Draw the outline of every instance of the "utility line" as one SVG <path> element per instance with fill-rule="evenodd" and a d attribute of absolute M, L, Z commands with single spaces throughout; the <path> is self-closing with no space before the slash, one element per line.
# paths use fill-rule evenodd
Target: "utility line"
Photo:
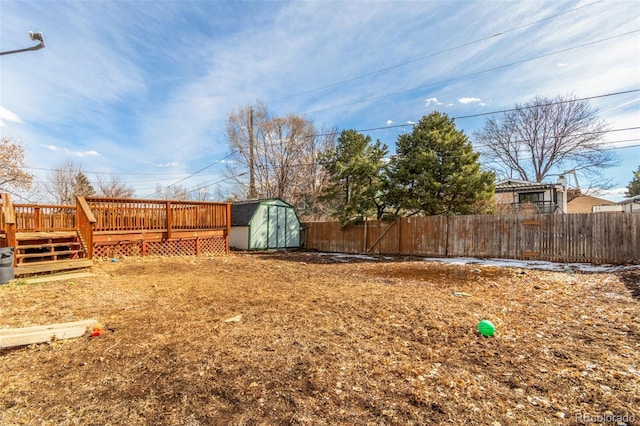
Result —
<path fill-rule="evenodd" d="M 272 102 L 277 102 L 304 95 L 309 94 L 348 83 L 388 71 L 399 68 L 434 57 L 441 54 L 450 52 L 461 48 L 466 47 L 499 37 L 512 32 L 547 21 L 552 20 L 560 16 L 568 14 L 584 8 L 603 2 L 599 0 L 592 3 L 581 6 L 535 21 L 528 23 L 468 42 L 432 53 L 413 59 L 409 60 L 393 65 L 340 81 L 312 89 L 296 93 L 272 100 Z"/>
<path fill-rule="evenodd" d="M 220 160 L 217 160 L 211 163 L 197 171 L 193 173 L 188 176 L 181 179 L 171 184 L 166 186 L 165 189 L 167 189 L 180 183 L 192 177 L 213 166 L 220 163 L 229 158 L 233 155 L 233 151 L 226 156 Z M 155 192 L 151 194 L 144 197 L 142 198 L 148 198 L 159 193 L 156 190 Z"/>
<path fill-rule="evenodd" d="M 608 93 L 605 94 L 567 100 L 546 103 L 537 105 L 523 106 L 514 108 L 498 110 L 470 115 L 449 117 L 452 119 L 457 120 L 464 119 L 510 112 L 526 109 L 531 109 L 539 107 L 557 105 L 567 103 L 582 101 L 627 94 L 640 92 L 640 89 L 633 89 L 624 91 Z M 358 132 L 364 132 L 377 131 L 395 128 L 408 127 L 413 127 L 418 123 L 413 123 L 411 124 L 403 124 L 377 127 L 355 130 Z M 312 136 L 332 136 L 340 134 L 340 132 L 329 132 L 331 133 L 318 134 Z"/>
<path fill-rule="evenodd" d="M 328 110 L 350 106 L 358 104 L 387 98 L 402 94 L 410 93 L 419 90 L 434 86 L 440 85 L 494 71 L 501 69 L 510 67 L 565 52 L 600 43 L 640 32 L 640 28 L 635 30 L 619 34 L 602 39 L 589 42 L 563 49 L 505 64 L 451 78 L 444 80 L 399 91 L 388 93 L 387 94 L 339 105 L 335 105 L 324 108 L 303 113 L 304 114 L 311 114 Z"/>
<path fill-rule="evenodd" d="M 538 105 L 524 106 L 516 108 L 498 110 L 470 115 L 450 117 L 454 120 L 457 120 L 510 112 L 523 109 L 530 109 L 542 106 L 551 106 L 566 103 L 589 100 L 640 92 L 640 89 L 633 89 L 624 91 L 608 93 L 586 97 L 554 102 Z M 238 152 L 235 149 L 221 159 L 217 160 L 181 179 L 164 187 L 167 188 L 176 185 L 192 177 L 217 164 L 222 163 Z M 405 127 L 412 127 L 416 124 L 401 124 L 397 125 L 360 129 L 356 129 L 357 132 L 370 132 Z M 328 136 L 334 136 L 340 134 L 340 130 L 335 132 L 321 133 L 304 136 L 304 138 L 310 138 Z M 104 172 L 83 171 L 84 174 L 137 175 L 132 173 Z M 640 127 L 627 127 L 629 128 L 612 129 L 605 132 L 605 133 L 629 130 L 636 130 Z M 24 167 L 33 170 L 54 171 L 58 169 L 30 167 Z M 138 174 L 142 176 L 168 176 L 165 172 L 155 174 Z M 145 197 L 146 198 L 156 195 L 157 191 Z M 477 145 L 473 147 L 484 146 L 485 145 Z"/>

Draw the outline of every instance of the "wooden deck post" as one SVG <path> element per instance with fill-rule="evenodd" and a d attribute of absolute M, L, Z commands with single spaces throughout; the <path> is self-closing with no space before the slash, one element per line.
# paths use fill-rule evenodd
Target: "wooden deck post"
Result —
<path fill-rule="evenodd" d="M 6 242 L 8 247 L 15 247 L 17 243 L 16 238 L 15 210 L 12 204 L 10 195 L 4 193 L 0 195 L 2 202 L 2 212 L 1 212 L 4 217 L 4 221 L 5 227 L 4 231 L 6 235 Z M 14 255 L 14 267 L 16 264 L 16 259 Z"/>
<path fill-rule="evenodd" d="M 38 231 L 42 229 L 42 219 L 41 210 L 39 207 L 35 207 L 34 210 L 34 231 Z"/>
<path fill-rule="evenodd" d="M 170 201 L 166 201 L 166 227 L 167 237 L 166 235 L 167 240 L 170 240 L 171 238 L 173 218 L 171 210 L 171 205 Z"/>
<path fill-rule="evenodd" d="M 96 220 L 87 203 L 84 197 L 76 197 L 76 228 L 79 232 L 87 246 L 87 257 L 90 261 L 93 257 L 93 228 Z"/>

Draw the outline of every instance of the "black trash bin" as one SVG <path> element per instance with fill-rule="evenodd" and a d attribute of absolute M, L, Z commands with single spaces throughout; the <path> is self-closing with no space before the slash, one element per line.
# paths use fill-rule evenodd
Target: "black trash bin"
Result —
<path fill-rule="evenodd" d="M 14 278 L 14 269 L 13 264 L 14 262 L 13 247 L 5 247 L 0 249 L 0 284 L 5 284 Z"/>

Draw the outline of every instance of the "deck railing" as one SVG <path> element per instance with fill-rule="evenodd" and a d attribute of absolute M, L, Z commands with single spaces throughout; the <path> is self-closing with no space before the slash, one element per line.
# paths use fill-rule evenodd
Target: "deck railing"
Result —
<path fill-rule="evenodd" d="M 14 204 L 16 232 L 35 232 L 40 231 L 47 232 L 66 231 L 75 230 L 75 206 L 69 205 L 52 205 L 30 204 Z"/>
<path fill-rule="evenodd" d="M 93 229 L 97 232 L 106 231 L 136 231 L 140 230 L 153 231 L 164 231 L 170 234 L 172 230 L 217 229 L 224 229 L 228 227 L 229 221 L 229 211 L 228 204 L 203 202 L 126 199 L 116 199 L 92 197 L 86 197 L 86 201 L 95 218 L 96 222 Z"/>

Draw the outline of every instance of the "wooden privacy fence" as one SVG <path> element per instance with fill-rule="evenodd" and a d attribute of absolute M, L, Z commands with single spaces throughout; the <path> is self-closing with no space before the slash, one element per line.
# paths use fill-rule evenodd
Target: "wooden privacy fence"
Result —
<path fill-rule="evenodd" d="M 342 228 L 338 222 L 304 222 L 304 239 L 306 248 L 327 252 L 453 257 L 531 259 L 561 262 L 617 263 L 640 262 L 640 213 L 622 212 L 605 213 L 460 216 L 437 216 L 401 218 L 394 222 L 370 221 L 364 224 Z"/>

